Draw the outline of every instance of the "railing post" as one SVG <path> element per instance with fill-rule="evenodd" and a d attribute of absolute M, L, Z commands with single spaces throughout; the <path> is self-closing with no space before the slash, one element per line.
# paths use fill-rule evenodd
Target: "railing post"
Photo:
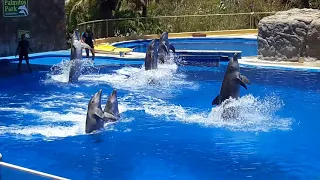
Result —
<path fill-rule="evenodd" d="M 108 20 L 104 21 L 106 22 L 106 36 L 108 36 L 104 38 L 106 38 L 110 37 L 108 35 L 109 28 L 108 30 Z"/>
<path fill-rule="evenodd" d="M 254 12 L 251 12 L 249 16 L 250 16 L 250 29 L 254 28 L 253 27 L 253 25 L 252 21 L 253 17 L 252 16 Z"/>
<path fill-rule="evenodd" d="M 92 27 L 90 28 L 92 28 L 91 32 L 94 33 L 95 36 L 96 34 L 94 31 L 95 28 L 94 27 L 95 23 L 92 23 Z"/>

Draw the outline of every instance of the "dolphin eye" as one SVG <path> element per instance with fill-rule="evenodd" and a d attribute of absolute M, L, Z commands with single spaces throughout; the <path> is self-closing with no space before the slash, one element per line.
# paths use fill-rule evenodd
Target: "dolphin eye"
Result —
<path fill-rule="evenodd" d="M 92 105 L 94 102 L 95 101 L 91 101 Z"/>

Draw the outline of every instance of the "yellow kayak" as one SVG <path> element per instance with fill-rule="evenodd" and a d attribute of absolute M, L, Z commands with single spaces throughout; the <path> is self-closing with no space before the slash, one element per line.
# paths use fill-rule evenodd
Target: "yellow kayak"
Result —
<path fill-rule="evenodd" d="M 134 50 L 130 48 L 118 48 L 109 44 L 100 44 L 98 45 L 97 45 L 93 48 L 95 48 L 95 51 L 99 51 L 103 53 L 119 53 L 121 52 L 126 53 L 131 52 Z"/>

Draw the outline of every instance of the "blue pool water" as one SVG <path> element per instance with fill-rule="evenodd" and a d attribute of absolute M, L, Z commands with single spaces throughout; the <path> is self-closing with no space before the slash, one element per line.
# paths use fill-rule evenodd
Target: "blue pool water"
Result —
<path fill-rule="evenodd" d="M 241 38 L 172 38 L 174 39 L 170 39 L 170 43 L 178 50 L 221 50 L 238 51 L 242 51 L 242 55 L 245 56 L 252 56 L 257 55 L 257 40 L 255 39 Z M 115 43 L 114 45 L 118 47 L 133 48 L 134 48 L 134 52 L 146 52 L 146 50 L 151 40 L 140 40 L 138 41 L 134 41 Z"/>
<path fill-rule="evenodd" d="M 82 76 L 77 84 L 66 84 L 66 74 L 63 63 L 54 67 L 60 67 L 61 74 L 46 70 L 0 78 L 1 89 L 0 94 L 0 151 L 4 157 L 4 161 L 76 180 L 100 179 L 131 180 L 157 179 L 161 180 L 174 179 L 185 180 L 240 179 L 260 179 L 264 180 L 277 179 L 316 179 L 320 177 L 320 143 L 318 139 L 320 133 L 317 113 L 320 109 L 318 102 L 320 98 L 320 73 L 300 70 L 285 70 L 242 66 L 241 71 L 252 83 L 247 90 L 241 89 L 241 99 L 231 103 L 240 109 L 241 114 L 238 120 L 223 121 L 219 118 L 222 110 L 220 107 L 211 107 L 211 101 L 219 91 L 226 66 L 224 62 L 218 67 L 163 65 L 156 71 L 145 71 L 141 68 L 142 62 L 129 63 L 122 61 L 105 60 L 97 58 L 97 62 L 104 61 L 105 66 L 93 67 Z M 104 107 L 107 97 L 115 87 L 118 91 L 119 108 L 122 116 L 119 122 L 107 125 L 105 130 L 95 134 L 86 135 L 84 131 L 87 104 L 92 95 L 100 89 L 104 90 L 102 108 Z M 33 176 L 2 168 L 1 171 L 2 179 L 40 179 Z M 160 84 L 153 86 L 147 84 L 148 77 L 155 77 Z M 64 59 L 56 57 L 57 62 Z"/>

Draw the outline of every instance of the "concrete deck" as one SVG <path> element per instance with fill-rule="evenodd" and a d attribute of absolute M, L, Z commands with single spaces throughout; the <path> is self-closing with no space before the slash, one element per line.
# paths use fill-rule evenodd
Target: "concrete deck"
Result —
<path fill-rule="evenodd" d="M 263 67 L 279 68 L 292 69 L 305 69 L 316 70 L 320 70 L 320 62 L 319 60 L 315 61 L 306 61 L 302 63 L 298 62 L 277 61 L 268 61 L 259 59 L 256 57 L 244 57 L 241 59 L 239 59 L 239 63 L 242 65 L 254 66 Z"/>

